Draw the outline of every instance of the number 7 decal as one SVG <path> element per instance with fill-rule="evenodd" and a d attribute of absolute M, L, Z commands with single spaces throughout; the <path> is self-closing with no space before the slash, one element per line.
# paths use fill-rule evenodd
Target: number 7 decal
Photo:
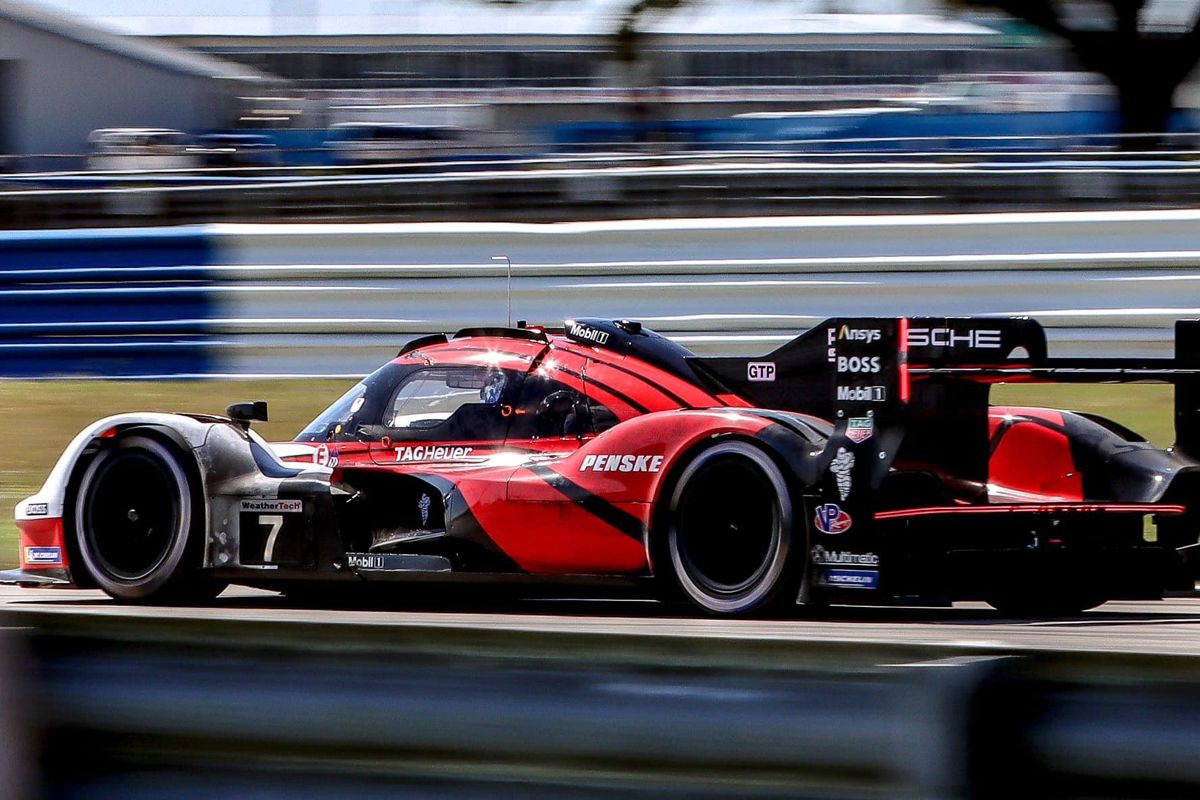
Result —
<path fill-rule="evenodd" d="M 269 563 L 273 561 L 273 553 L 278 535 L 283 526 L 284 518 L 282 515 L 260 515 L 257 523 L 261 526 L 270 526 L 270 531 L 267 537 L 264 550 L 263 561 Z"/>

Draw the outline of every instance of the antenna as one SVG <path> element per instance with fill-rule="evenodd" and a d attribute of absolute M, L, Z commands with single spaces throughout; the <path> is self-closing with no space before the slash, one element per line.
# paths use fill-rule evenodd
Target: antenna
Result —
<path fill-rule="evenodd" d="M 508 256 L 504 255 L 491 256 L 491 261 L 504 261 L 507 266 L 507 326 L 512 327 L 512 298 L 511 294 L 512 282 L 512 266 L 511 261 Z"/>

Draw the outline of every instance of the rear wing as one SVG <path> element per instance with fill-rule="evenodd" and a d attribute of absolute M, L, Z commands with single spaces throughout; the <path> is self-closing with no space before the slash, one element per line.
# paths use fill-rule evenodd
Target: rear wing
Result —
<path fill-rule="evenodd" d="M 1171 358 L 1050 358 L 1044 328 L 1035 320 L 1027 318 L 958 317 L 954 318 L 913 317 L 905 318 L 830 318 L 770 353 L 757 358 L 689 358 L 696 372 L 758 406 L 798 411 L 834 420 L 869 410 L 885 415 L 919 415 L 935 408 L 950 412 L 944 403 L 948 394 L 967 394 L 986 406 L 986 394 L 975 389 L 997 383 L 1115 383 L 1154 382 L 1175 384 L 1177 445 L 1200 455 L 1200 320 L 1179 320 L 1175 326 L 1175 356 Z"/>
<path fill-rule="evenodd" d="M 808 413 L 831 420 L 836 427 L 827 449 L 831 459 L 843 449 L 853 456 L 855 479 L 878 486 L 903 443 L 905 459 L 938 463 L 963 478 L 985 480 L 988 460 L 987 413 L 990 385 L 1005 382 L 1113 383 L 1154 382 L 1175 384 L 1176 449 L 1191 458 L 1200 457 L 1200 321 L 1177 321 L 1174 358 L 1050 358 L 1043 326 L 1031 318 L 911 317 L 907 318 L 832 318 L 760 358 L 689 358 L 695 372 L 757 406 Z"/>

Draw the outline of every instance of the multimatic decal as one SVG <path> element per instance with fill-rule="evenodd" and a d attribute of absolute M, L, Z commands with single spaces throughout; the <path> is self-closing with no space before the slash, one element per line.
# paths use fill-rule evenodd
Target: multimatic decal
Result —
<path fill-rule="evenodd" d="M 637 518 L 587 490 L 546 466 L 532 466 L 528 469 L 564 495 L 575 504 L 624 534 L 639 542 L 643 542 L 643 523 Z"/>
<path fill-rule="evenodd" d="M 48 503 L 30 503 L 25 505 L 25 513 L 27 517 L 42 516 L 48 516 Z"/>
<path fill-rule="evenodd" d="M 815 545 L 811 551 L 811 557 L 814 564 L 821 565 L 879 567 L 879 556 L 874 553 L 857 553 L 849 551 L 830 551 L 819 545 Z"/>

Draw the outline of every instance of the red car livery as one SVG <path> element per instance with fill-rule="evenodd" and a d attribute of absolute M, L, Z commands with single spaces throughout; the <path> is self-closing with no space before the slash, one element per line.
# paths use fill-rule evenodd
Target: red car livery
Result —
<path fill-rule="evenodd" d="M 765 357 L 704 359 L 629 320 L 571 320 L 558 330 L 535 327 L 473 329 L 418 339 L 343 395 L 289 443 L 267 444 L 250 427 L 267 416 L 265 403 L 231 405 L 227 417 L 133 413 L 97 421 L 72 441 L 40 492 L 18 506 L 23 569 L 6 577 L 19 583 L 97 586 L 123 601 L 201 601 L 231 582 L 280 589 L 349 583 L 511 581 L 621 583 L 682 597 L 715 614 L 765 613 L 805 603 L 982 600 L 1017 613 L 1074 612 L 1112 598 L 1151 598 L 1192 581 L 1187 555 L 1196 544 L 1196 414 L 1195 323 L 1178 323 L 1176 359 L 1051 359 L 1041 327 L 1027 319 L 830 319 Z M 1158 380 L 1176 384 L 1179 442 L 1168 452 L 1115 423 L 1089 414 L 1044 409 L 989 407 L 989 387 L 999 381 L 1123 381 Z"/>

